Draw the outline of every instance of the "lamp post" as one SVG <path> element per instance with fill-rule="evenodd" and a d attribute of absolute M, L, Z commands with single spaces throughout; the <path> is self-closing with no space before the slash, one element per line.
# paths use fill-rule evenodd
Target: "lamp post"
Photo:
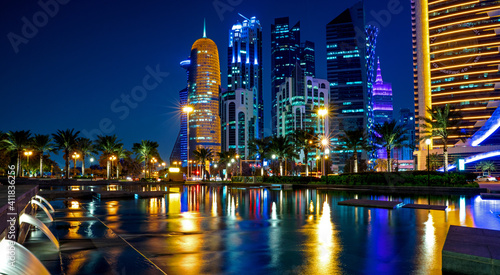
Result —
<path fill-rule="evenodd" d="M 72 156 L 72 157 L 74 161 L 74 172 L 73 176 L 76 176 L 76 161 L 80 156 L 79 154 L 75 152 Z"/>
<path fill-rule="evenodd" d="M 182 111 L 186 113 L 187 117 L 187 134 L 186 132 L 187 140 L 187 179 L 191 178 L 190 177 L 189 157 L 190 153 L 190 144 L 189 131 L 190 133 L 189 124 L 189 114 L 194 111 L 193 107 L 189 106 L 186 106 L 182 108 Z"/>
<path fill-rule="evenodd" d="M 328 140 L 325 138 L 324 137 L 321 141 L 322 147 L 323 145 L 324 157 L 322 159 L 322 174 L 325 174 L 325 162 L 326 154 L 326 150 L 328 150 L 327 145 L 328 147 Z"/>
<path fill-rule="evenodd" d="M 90 169 L 90 173 L 93 177 L 92 167 L 92 164 L 94 160 L 94 158 L 92 157 L 89 159 L 90 163 L 89 167 Z"/>
<path fill-rule="evenodd" d="M 109 158 L 111 162 L 110 173 L 110 175 L 112 175 L 113 165 L 114 160 L 116 160 L 116 156 L 112 155 L 113 156 L 109 156 L 111 157 Z"/>
<path fill-rule="evenodd" d="M 430 182 L 429 178 L 430 172 L 430 157 L 429 153 L 431 141 L 430 139 L 426 139 L 425 144 L 426 142 L 427 148 L 427 173 L 428 171 L 427 176 L 427 180 L 428 186 L 430 186 Z"/>
<path fill-rule="evenodd" d="M 150 160 L 151 162 L 154 169 L 154 166 L 157 161 L 158 160 L 154 157 Z M 150 178 L 151 176 L 152 169 L 150 168 L 149 174 L 150 172 Z"/>
<path fill-rule="evenodd" d="M 26 151 L 25 150 L 24 155 L 27 156 L 27 163 L 28 177 L 30 173 L 29 168 L 29 158 L 32 154 L 34 152 L 30 151 Z"/>
<path fill-rule="evenodd" d="M 240 176 L 242 175 L 242 171 L 240 157 L 238 153 L 236 156 L 235 156 L 238 161 L 238 165 L 239 175 Z"/>

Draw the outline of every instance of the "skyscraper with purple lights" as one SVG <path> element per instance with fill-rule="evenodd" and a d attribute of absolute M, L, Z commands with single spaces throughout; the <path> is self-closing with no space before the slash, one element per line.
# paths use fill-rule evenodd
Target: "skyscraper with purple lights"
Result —
<path fill-rule="evenodd" d="M 378 58 L 377 63 L 376 81 L 373 84 L 373 91 L 372 95 L 374 124 L 382 124 L 385 122 L 391 122 L 393 115 L 393 108 L 392 87 L 391 83 L 384 83 L 382 77 L 380 64 L 380 60 Z M 377 151 L 377 158 L 387 158 L 387 153 L 385 149 L 386 148 L 382 148 Z"/>
<path fill-rule="evenodd" d="M 373 92 L 372 96 L 373 104 L 373 108 L 374 124 L 382 124 L 386 121 L 388 122 L 392 120 L 393 114 L 393 108 L 392 87 L 391 83 L 384 82 L 382 77 L 380 64 L 380 60 L 378 58 L 377 65 L 376 79 L 373 85 Z"/>

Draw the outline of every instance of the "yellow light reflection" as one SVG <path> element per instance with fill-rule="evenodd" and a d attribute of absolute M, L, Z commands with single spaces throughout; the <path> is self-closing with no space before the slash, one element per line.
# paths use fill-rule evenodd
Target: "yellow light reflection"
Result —
<path fill-rule="evenodd" d="M 337 274 L 341 273 L 338 260 L 340 249 L 334 229 L 334 225 L 331 220 L 331 213 L 330 206 L 326 200 L 325 200 L 322 207 L 322 213 L 318 224 L 316 233 L 317 243 L 315 259 L 315 265 L 312 269 L 314 273 Z M 315 269 L 318 272 L 314 272 Z"/>
<path fill-rule="evenodd" d="M 180 193 L 169 193 L 168 196 L 168 213 L 171 214 L 176 214 L 181 212 L 181 206 L 180 197 Z"/>

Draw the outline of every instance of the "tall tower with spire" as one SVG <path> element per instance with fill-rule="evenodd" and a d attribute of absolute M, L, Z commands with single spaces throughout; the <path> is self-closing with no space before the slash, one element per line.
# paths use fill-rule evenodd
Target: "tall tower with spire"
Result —
<path fill-rule="evenodd" d="M 190 62 L 188 72 L 188 89 L 187 104 L 193 108 L 193 112 L 189 116 L 188 128 L 189 134 L 189 159 L 193 159 L 192 151 L 202 148 L 211 149 L 214 154 L 221 151 L 221 126 L 219 112 L 219 95 L 221 82 L 219 58 L 217 45 L 210 39 L 206 37 L 206 26 L 204 22 L 203 37 L 195 41 L 191 49 Z"/>
<path fill-rule="evenodd" d="M 393 114 L 393 108 L 392 87 L 391 83 L 384 82 L 382 76 L 380 64 L 380 60 L 378 58 L 377 63 L 376 79 L 374 84 L 373 82 L 373 91 L 372 95 L 373 105 L 374 120 L 375 124 L 382 124 L 386 121 L 388 122 L 392 120 Z"/>

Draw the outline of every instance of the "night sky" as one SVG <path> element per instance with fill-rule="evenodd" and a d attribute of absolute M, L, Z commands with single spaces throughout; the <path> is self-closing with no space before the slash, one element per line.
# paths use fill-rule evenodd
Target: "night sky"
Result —
<path fill-rule="evenodd" d="M 44 3 L 57 3 L 57 7 L 49 5 L 50 16 L 36 1 L 18 0 L 3 0 L 0 4 L 0 88 L 2 92 L 1 122 L 0 131 L 28 130 L 41 134 L 52 134 L 58 129 L 73 128 L 88 132 L 98 130 L 105 134 L 115 134 L 124 141 L 126 149 L 131 149 L 133 143 L 145 139 L 157 141 L 162 159 L 168 160 L 179 130 L 179 90 L 186 86 L 186 73 L 178 64 L 188 57 L 192 44 L 203 34 L 203 18 L 206 18 L 207 36 L 218 45 L 223 87 L 227 85 L 227 50 L 229 29 L 238 20 L 243 21 L 238 12 L 247 17 L 256 16 L 263 26 L 265 124 L 266 134 L 270 134 L 270 26 L 277 17 L 289 16 L 291 25 L 301 20 L 301 39 L 316 42 L 316 78 L 326 78 L 326 24 L 355 2 L 354 0 L 306 1 L 255 1 L 243 0 L 191 1 L 150 0 L 138 1 L 117 0 L 97 1 L 40 0 Z M 380 27 L 376 50 L 381 62 L 384 81 L 393 84 L 395 114 L 402 108 L 413 108 L 413 90 L 410 1 L 386 0 L 366 0 L 367 21 L 375 21 Z M 56 161 L 63 163 L 60 154 Z"/>

